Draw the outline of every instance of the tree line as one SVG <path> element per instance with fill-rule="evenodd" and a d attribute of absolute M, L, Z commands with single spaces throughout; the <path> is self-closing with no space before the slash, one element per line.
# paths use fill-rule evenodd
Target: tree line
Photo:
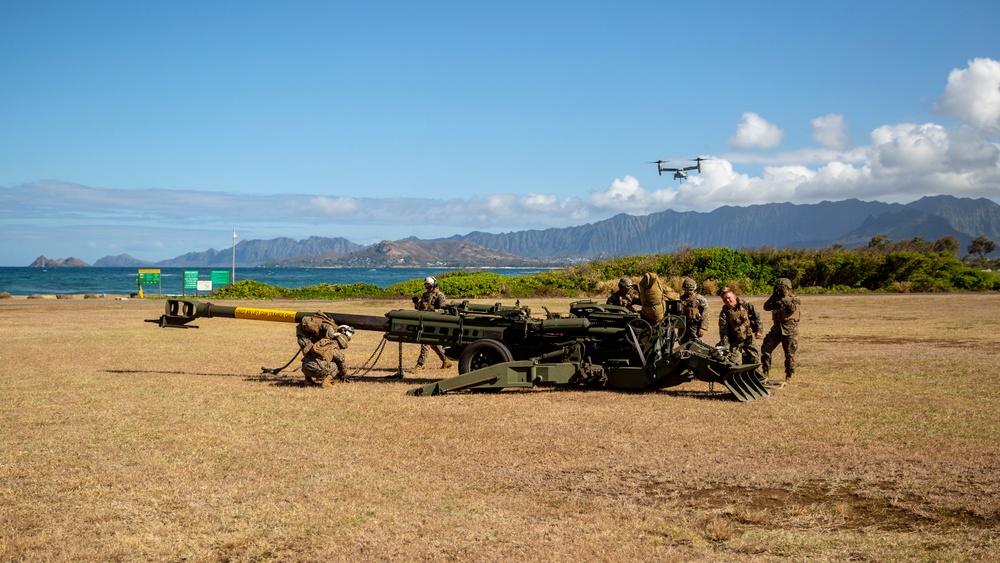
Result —
<path fill-rule="evenodd" d="M 620 270 L 623 275 L 638 275 L 647 270 L 669 277 L 689 276 L 702 283 L 710 281 L 719 287 L 724 285 L 737 286 L 745 293 L 767 293 L 778 278 L 789 278 L 800 291 L 833 292 L 882 291 L 886 292 L 981 291 L 1000 290 L 1000 277 L 984 268 L 997 265 L 987 260 L 986 255 L 996 250 L 996 244 L 983 236 L 977 238 L 967 247 L 968 255 L 959 259 L 960 243 L 954 236 L 947 236 L 932 242 L 917 238 L 894 242 L 883 234 L 873 237 L 867 247 L 848 248 L 838 245 L 820 249 L 776 249 L 771 247 L 737 250 L 728 248 L 686 249 L 667 255 L 619 258 L 591 263 L 585 267 L 602 271 L 607 275 Z"/>

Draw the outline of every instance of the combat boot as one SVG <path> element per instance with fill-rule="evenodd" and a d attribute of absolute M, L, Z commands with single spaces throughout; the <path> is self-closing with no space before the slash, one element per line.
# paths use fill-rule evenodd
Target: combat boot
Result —
<path fill-rule="evenodd" d="M 424 370 L 424 366 L 422 364 L 418 364 L 410 371 L 415 374 L 421 372 Z"/>
<path fill-rule="evenodd" d="M 791 381 L 793 374 L 793 372 L 789 372 L 791 373 L 786 373 L 785 378 L 785 382 L 788 383 Z"/>
<path fill-rule="evenodd" d="M 442 362 L 441 368 L 444 369 L 451 367 L 451 363 L 448 359 L 444 353 L 439 347 L 435 347 L 434 350 L 436 354 Z"/>

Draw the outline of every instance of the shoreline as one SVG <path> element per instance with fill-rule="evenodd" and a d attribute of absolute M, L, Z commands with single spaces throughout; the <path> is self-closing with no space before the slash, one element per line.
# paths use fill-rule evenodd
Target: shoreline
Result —
<path fill-rule="evenodd" d="M 0 295 L 0 300 L 75 300 L 118 300 L 141 299 L 130 294 L 112 294 L 104 293 L 100 294 L 88 293 L 37 293 L 28 295 L 11 295 L 13 294 Z"/>

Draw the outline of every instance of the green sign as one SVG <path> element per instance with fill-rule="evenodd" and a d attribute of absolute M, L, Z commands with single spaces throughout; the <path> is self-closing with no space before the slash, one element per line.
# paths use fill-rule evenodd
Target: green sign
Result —
<path fill-rule="evenodd" d="M 140 269 L 138 272 L 138 283 L 143 285 L 160 284 L 160 269 Z"/>
<path fill-rule="evenodd" d="M 184 290 L 197 290 L 197 285 L 199 273 L 198 270 L 183 270 L 183 286 Z"/>
<path fill-rule="evenodd" d="M 211 270 L 210 277 L 213 286 L 216 287 L 227 285 L 230 283 L 230 272 L 227 270 Z"/>

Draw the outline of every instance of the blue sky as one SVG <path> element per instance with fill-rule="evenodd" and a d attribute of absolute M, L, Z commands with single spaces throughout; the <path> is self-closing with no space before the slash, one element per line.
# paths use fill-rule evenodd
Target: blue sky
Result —
<path fill-rule="evenodd" d="M 25 266 L 37 257 L 95 259 L 123 254 L 154 261 L 193 251 L 229 248 L 234 227 L 240 239 L 343 237 L 362 244 L 413 236 L 432 238 L 480 230 L 496 232 L 586 224 L 618 213 L 645 214 L 666 209 L 706 211 L 725 205 L 859 199 L 906 202 L 940 193 L 1000 200 L 1000 2 L 721 2 L 680 5 L 662 2 L 174 2 L 38 2 L 0 2 L 0 266 Z M 712 157 L 684 183 L 659 175 L 649 160 Z"/>

